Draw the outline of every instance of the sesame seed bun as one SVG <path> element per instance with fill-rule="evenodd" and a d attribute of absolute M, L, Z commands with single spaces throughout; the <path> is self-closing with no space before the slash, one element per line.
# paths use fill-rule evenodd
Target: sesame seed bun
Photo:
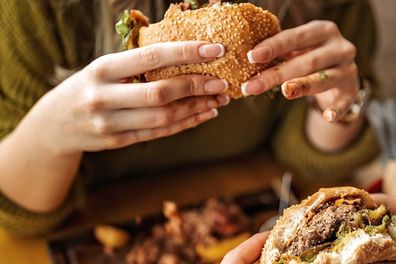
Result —
<path fill-rule="evenodd" d="M 286 253 L 288 248 L 296 237 L 300 230 L 312 219 L 313 215 L 318 214 L 319 207 L 327 202 L 348 197 L 358 198 L 363 202 L 364 208 L 373 209 L 378 207 L 366 191 L 350 187 L 339 187 L 337 188 L 323 188 L 313 195 L 304 200 L 299 204 L 290 207 L 284 211 L 283 215 L 277 222 L 266 242 L 264 246 L 260 260 L 260 264 L 285 263 L 309 263 L 293 255 Z M 364 263 L 374 263 L 380 261 L 396 261 L 396 244 L 389 233 L 389 231 L 368 233 L 362 228 L 358 228 L 345 236 L 340 238 L 338 242 L 340 246 L 335 250 L 333 246 L 319 251 L 314 260 L 308 262 L 317 264 L 332 263 L 340 264 L 343 263 L 357 264 Z M 389 224 L 394 226 L 394 222 Z M 280 262 L 281 257 L 283 257 L 282 261 Z"/>
<path fill-rule="evenodd" d="M 179 5 L 171 5 L 161 22 L 141 28 L 138 41 L 139 48 L 141 47 L 160 42 L 179 41 L 200 40 L 223 44 L 226 50 L 224 56 L 214 61 L 206 63 L 175 66 L 160 69 L 149 72 L 145 75 L 148 81 L 153 81 L 172 77 L 184 74 L 204 74 L 227 80 L 230 84 L 229 88 L 226 92 L 229 96 L 236 99 L 242 97 L 241 88 L 242 83 L 248 80 L 252 77 L 270 66 L 271 64 L 250 64 L 247 57 L 247 52 L 252 49 L 263 40 L 275 34 L 280 31 L 279 21 L 275 16 L 268 11 L 264 10 L 249 3 L 241 4 L 227 4 L 202 8 L 195 10 L 189 10 L 183 11 Z"/>

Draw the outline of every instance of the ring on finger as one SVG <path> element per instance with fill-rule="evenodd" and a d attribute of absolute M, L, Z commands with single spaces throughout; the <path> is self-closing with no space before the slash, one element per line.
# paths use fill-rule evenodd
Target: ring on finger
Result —
<path fill-rule="evenodd" d="M 322 70 L 318 72 L 320 80 L 324 81 L 322 80 L 327 80 L 329 77 L 325 70 Z"/>

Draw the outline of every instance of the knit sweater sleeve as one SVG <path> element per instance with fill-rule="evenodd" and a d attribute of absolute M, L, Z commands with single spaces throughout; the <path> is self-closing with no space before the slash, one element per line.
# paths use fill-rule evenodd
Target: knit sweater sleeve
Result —
<path fill-rule="evenodd" d="M 0 113 L 0 139 L 10 133 L 40 97 L 54 87 L 54 69 L 56 65 L 69 66 L 77 63 L 69 52 L 64 48 L 68 40 L 59 35 L 59 29 L 65 27 L 56 22 L 58 15 L 55 11 L 56 6 L 49 1 L 21 1 L 5 0 L 0 2 Z M 57 210 L 47 214 L 38 214 L 24 209 L 13 203 L 0 192 L 0 225 L 19 235 L 34 235 L 43 234 L 57 225 L 71 213 L 76 204 L 76 187 L 72 192 L 71 197 Z"/>
<path fill-rule="evenodd" d="M 0 39 L 0 139 L 12 131 L 23 117 L 38 100 L 42 96 L 57 84 L 55 73 L 55 68 L 75 69 L 87 64 L 93 53 L 93 39 L 94 33 L 92 17 L 88 11 L 91 6 L 87 3 L 91 1 L 72 1 L 67 5 L 62 1 L 53 0 L 43 1 L 21 1 L 5 0 L 0 2 Z"/>
<path fill-rule="evenodd" d="M 338 153 L 328 154 L 321 152 L 311 145 L 306 136 L 305 129 L 305 122 L 308 105 L 306 100 L 300 100 L 292 104 L 278 132 L 275 142 L 275 152 L 279 161 L 288 167 L 297 171 L 299 174 L 312 179 L 319 179 L 322 181 L 333 182 L 341 179 L 352 172 L 357 167 L 375 158 L 379 151 L 379 147 L 375 139 L 373 132 L 370 127 L 366 125 L 356 139 L 347 147 Z M 368 1 L 351 1 L 342 6 L 334 7 L 329 7 L 325 12 L 322 18 L 327 19 L 334 20 L 340 28 L 344 36 L 355 44 L 357 48 L 357 56 L 356 60 L 360 74 L 370 82 L 373 90 L 374 96 L 378 96 L 377 81 L 372 66 L 372 60 L 375 48 L 375 40 L 376 36 L 374 19 Z"/>
<path fill-rule="evenodd" d="M 56 39 L 56 35 L 52 33 L 53 29 L 53 25 L 47 21 L 48 12 L 47 7 L 40 3 L 45 1 L 16 1 L 6 0 L 0 2 L 0 22 L 2 26 L 0 28 L 0 81 L 0 137 L 3 137 L 12 131 L 22 118 L 38 99 L 52 87 L 50 77 L 54 75 L 54 64 L 60 64 L 62 59 L 61 50 Z"/>

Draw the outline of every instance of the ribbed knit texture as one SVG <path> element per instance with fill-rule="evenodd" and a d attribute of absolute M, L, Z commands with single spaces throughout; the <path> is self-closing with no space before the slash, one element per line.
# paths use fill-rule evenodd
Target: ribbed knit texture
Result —
<path fill-rule="evenodd" d="M 38 213 L 32 212 L 18 206 L 4 196 L 0 194 L 0 225 L 16 235 L 21 236 L 28 236 L 30 237 L 44 235 L 56 227 L 68 216 L 75 210 L 78 209 L 83 208 L 85 203 L 85 192 L 82 186 L 83 186 L 80 180 L 78 180 L 72 189 L 68 199 L 63 203 L 61 207 L 54 211 L 49 213 Z"/>
<path fill-rule="evenodd" d="M 0 138 L 10 133 L 39 98 L 55 86 L 54 69 L 56 65 L 69 69 L 81 68 L 91 60 L 94 53 L 94 31 L 91 1 L 50 0 L 44 1 L 27 1 L 1 0 L 0 5 L 0 90 Z M 185 159 L 203 160 L 241 154 L 257 147 L 267 136 L 272 123 L 275 103 L 262 97 L 238 101 L 221 110 L 219 118 L 193 130 L 166 139 L 136 145 L 135 147 L 105 154 L 96 159 L 103 162 L 110 159 L 112 167 L 108 168 L 113 174 L 134 170 L 130 167 L 116 168 L 117 165 L 135 166 L 131 159 L 136 163 L 147 167 L 168 164 L 175 164 L 179 161 L 189 162 Z M 373 134 L 367 129 L 346 149 L 336 155 L 328 155 L 315 150 L 305 138 L 304 128 L 306 104 L 301 101 L 283 109 L 290 110 L 285 114 L 285 119 L 276 134 L 275 149 L 278 159 L 286 165 L 309 177 L 333 180 L 343 176 L 359 165 L 373 158 L 378 150 Z M 333 7 L 325 11 L 322 18 L 331 18 L 337 21 L 346 37 L 358 46 L 358 62 L 361 73 L 375 85 L 375 77 L 372 70 L 371 61 L 375 44 L 375 29 L 372 25 L 372 14 L 367 2 L 362 0 L 345 4 L 338 8 Z M 35 235 L 42 234 L 55 227 L 71 213 L 83 196 L 77 185 L 70 197 L 57 211 L 46 214 L 38 214 L 22 209 L 0 194 L 0 224 L 19 235 Z M 184 153 L 190 145 L 195 153 Z M 104 165 L 97 170 L 103 170 Z"/>

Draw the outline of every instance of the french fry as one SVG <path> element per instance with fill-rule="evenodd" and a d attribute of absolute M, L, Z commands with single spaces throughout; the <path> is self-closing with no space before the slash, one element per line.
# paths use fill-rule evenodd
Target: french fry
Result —
<path fill-rule="evenodd" d="M 95 227 L 94 232 L 95 238 L 104 246 L 105 250 L 105 252 L 110 254 L 114 251 L 112 250 L 119 248 L 123 246 L 128 242 L 130 238 L 129 234 L 125 231 L 115 227 L 107 225 L 99 225 Z"/>
<path fill-rule="evenodd" d="M 196 247 L 196 251 L 198 254 L 205 262 L 210 263 L 215 263 L 220 261 L 227 253 L 228 252 L 240 244 L 244 241 L 248 239 L 251 235 L 250 233 L 243 233 L 234 237 L 223 240 L 216 244 L 209 246 L 205 246 L 199 243 Z"/>

